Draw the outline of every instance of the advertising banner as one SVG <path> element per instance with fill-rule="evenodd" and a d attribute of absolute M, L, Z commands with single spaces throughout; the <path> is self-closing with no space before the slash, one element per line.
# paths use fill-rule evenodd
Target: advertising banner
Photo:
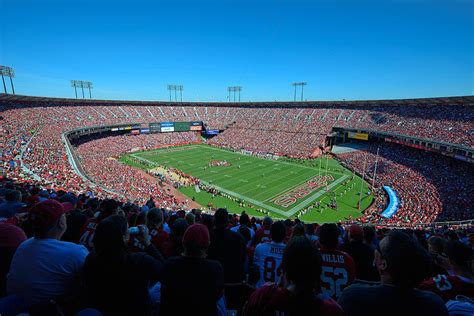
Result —
<path fill-rule="evenodd" d="M 172 126 L 170 127 L 161 127 L 161 132 L 174 132 L 174 127 Z"/>
<path fill-rule="evenodd" d="M 387 207 L 380 215 L 386 218 L 390 218 L 398 211 L 399 205 L 399 199 L 396 193 L 391 187 L 387 186 L 383 186 L 384 190 L 386 191 L 389 198 L 389 203 Z"/>
<path fill-rule="evenodd" d="M 364 133 L 349 132 L 348 135 L 349 138 L 357 139 L 362 140 L 368 140 L 368 134 Z"/>

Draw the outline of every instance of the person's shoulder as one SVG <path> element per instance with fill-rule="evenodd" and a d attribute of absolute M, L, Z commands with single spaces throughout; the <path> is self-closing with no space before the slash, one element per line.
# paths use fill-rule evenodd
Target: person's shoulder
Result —
<path fill-rule="evenodd" d="M 205 261 L 206 263 L 212 270 L 217 271 L 223 271 L 223 268 L 220 262 L 216 260 L 206 259 Z"/>
<path fill-rule="evenodd" d="M 267 283 L 254 291 L 251 296 L 255 299 L 260 300 L 263 298 L 267 297 L 269 299 L 274 298 L 272 297 L 284 295 L 286 294 L 286 290 L 279 287 L 277 284 L 273 283 Z"/>
<path fill-rule="evenodd" d="M 377 284 L 378 285 L 364 284 L 357 283 L 355 284 L 351 284 L 350 286 L 346 287 L 342 293 L 343 296 L 359 295 L 361 293 L 375 293 L 380 292 L 383 287 L 381 285 Z"/>
<path fill-rule="evenodd" d="M 28 251 L 32 246 L 34 242 L 34 238 L 29 238 L 20 244 L 17 248 L 15 252 L 16 255 L 20 254 L 25 251 Z"/>
<path fill-rule="evenodd" d="M 74 254 L 82 257 L 86 257 L 87 256 L 89 252 L 85 246 L 70 242 L 64 241 L 57 241 L 59 246 L 63 249 L 70 254 Z"/>
<path fill-rule="evenodd" d="M 430 301 L 434 303 L 439 303 L 443 305 L 444 305 L 444 303 L 441 297 L 437 294 L 431 291 L 422 289 L 415 289 L 414 291 L 414 295 L 420 300 Z"/>
<path fill-rule="evenodd" d="M 139 252 L 129 253 L 127 256 L 127 260 L 131 263 L 136 265 L 147 264 L 152 264 L 158 260 L 156 259 L 150 255 L 142 251 Z"/>
<path fill-rule="evenodd" d="M 322 302 L 321 307 L 321 315 L 333 315 L 337 316 L 339 315 L 341 316 L 345 315 L 343 310 L 341 306 L 334 300 L 330 297 L 326 295 L 322 294 L 318 295 L 318 297 L 321 301 Z"/>
<path fill-rule="evenodd" d="M 268 248 L 269 244 L 265 242 L 264 242 L 257 244 L 255 248 L 255 253 L 257 253 L 266 252 L 267 248 Z"/>
<path fill-rule="evenodd" d="M 182 262 L 183 261 L 183 257 L 181 256 L 173 256 L 168 258 L 164 261 L 164 265 L 167 266 L 174 266 L 178 263 Z"/>
<path fill-rule="evenodd" d="M 417 301 L 428 309 L 432 311 L 432 312 L 437 311 L 435 315 L 448 315 L 447 311 L 446 306 L 442 298 L 438 295 L 430 291 L 415 289 L 414 292 Z"/>

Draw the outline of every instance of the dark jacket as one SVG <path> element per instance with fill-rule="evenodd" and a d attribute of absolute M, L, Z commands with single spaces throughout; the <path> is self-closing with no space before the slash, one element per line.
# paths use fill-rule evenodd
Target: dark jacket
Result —
<path fill-rule="evenodd" d="M 245 264 L 247 256 L 245 242 L 242 236 L 239 234 L 224 228 L 214 229 L 211 235 L 211 241 L 208 250 L 208 258 L 220 262 L 224 270 L 224 275 L 225 283 L 238 283 L 243 281 L 245 277 Z"/>
<path fill-rule="evenodd" d="M 356 267 L 356 278 L 358 279 L 372 281 L 378 281 L 380 278 L 376 269 L 373 264 L 374 260 L 374 252 L 371 246 L 366 244 L 361 241 L 351 241 L 342 245 L 341 250 L 349 254 L 354 260 Z"/>
<path fill-rule="evenodd" d="M 153 285 L 160 279 L 163 266 L 163 258 L 152 244 L 145 249 L 145 252 L 131 253 L 126 253 L 116 261 L 122 262 L 120 264 L 114 262 L 110 263 L 104 262 L 94 253 L 90 253 L 87 257 L 84 266 L 84 276 L 85 296 L 87 297 L 88 307 L 92 307 L 98 309 L 105 315 L 147 315 L 150 311 L 152 307 L 148 291 L 149 286 Z"/>
<path fill-rule="evenodd" d="M 217 301 L 223 296 L 224 280 L 222 265 L 216 261 L 198 258 L 179 256 L 181 257 L 172 257 L 166 260 L 163 270 L 163 275 L 161 283 L 161 295 L 160 316 L 177 315 L 203 315 L 210 316 L 217 315 Z"/>

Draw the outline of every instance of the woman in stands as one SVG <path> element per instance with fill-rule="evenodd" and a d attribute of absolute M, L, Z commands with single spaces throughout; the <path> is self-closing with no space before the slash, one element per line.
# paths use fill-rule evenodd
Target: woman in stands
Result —
<path fill-rule="evenodd" d="M 144 252 L 130 254 L 126 249 L 129 234 L 127 221 L 123 216 L 113 215 L 103 220 L 98 226 L 94 238 L 94 252 L 90 253 L 86 259 L 84 266 L 84 274 L 85 294 L 88 299 L 88 306 L 97 309 L 105 315 L 148 315 L 153 308 L 149 293 L 149 285 L 155 284 L 159 279 L 163 262 L 162 256 L 151 243 L 147 231 L 140 227 L 140 233 L 135 237 L 145 245 Z"/>
<path fill-rule="evenodd" d="M 320 253 L 307 238 L 298 236 L 291 239 L 285 249 L 281 266 L 283 274 L 280 282 L 280 286 L 276 284 L 266 285 L 255 291 L 251 296 L 244 310 L 244 315 L 248 316 L 301 315 L 329 315 L 344 315 L 340 306 L 333 300 L 327 296 L 322 295 L 319 280 L 322 269 L 322 262 Z"/>

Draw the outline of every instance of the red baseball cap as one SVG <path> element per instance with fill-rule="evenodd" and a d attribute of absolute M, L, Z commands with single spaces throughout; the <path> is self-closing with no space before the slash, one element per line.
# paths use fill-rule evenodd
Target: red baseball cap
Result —
<path fill-rule="evenodd" d="M 39 227 L 50 227 L 55 224 L 58 219 L 64 214 L 72 209 L 72 205 L 67 205 L 68 203 L 61 203 L 53 199 L 49 199 L 42 202 L 38 203 L 31 208 L 30 214 L 30 218 L 34 226 Z"/>
<path fill-rule="evenodd" d="M 351 238 L 356 239 L 362 240 L 364 236 L 363 228 L 359 225 L 357 224 L 353 224 L 349 226 L 349 233 L 351 237 Z"/>
<path fill-rule="evenodd" d="M 200 224 L 193 224 L 187 228 L 183 236 L 183 245 L 188 246 L 202 248 L 208 248 L 210 241 L 210 236 L 208 228 L 204 225 Z"/>
<path fill-rule="evenodd" d="M 0 247 L 11 248 L 17 248 L 21 243 L 27 239 L 27 238 L 23 230 L 17 226 L 9 224 L 4 223 L 0 223 Z"/>

